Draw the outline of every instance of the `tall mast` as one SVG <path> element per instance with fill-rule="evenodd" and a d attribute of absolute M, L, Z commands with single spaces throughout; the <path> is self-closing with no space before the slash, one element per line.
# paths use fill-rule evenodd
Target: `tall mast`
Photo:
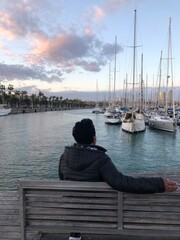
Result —
<path fill-rule="evenodd" d="M 133 52 L 133 100 L 132 98 L 133 104 L 133 111 L 135 107 L 135 105 L 134 107 L 135 101 L 134 93 L 135 89 L 135 86 L 134 88 L 135 82 L 135 68 L 136 54 L 136 10 L 133 11 L 135 12 L 134 19 L 134 37 Z"/>
<path fill-rule="evenodd" d="M 165 108 L 166 111 L 166 116 L 167 114 L 168 99 L 168 85 L 170 76 L 169 75 L 169 57 L 170 43 L 171 28 L 171 19 L 169 19 L 169 30 L 168 45 L 168 51 L 167 56 L 168 54 L 167 59 L 167 73 L 166 78 L 167 76 L 166 81 L 166 110 Z"/>
<path fill-rule="evenodd" d="M 116 91 L 115 93 L 116 85 L 116 54 L 117 48 L 116 50 L 117 46 L 117 36 L 115 36 L 115 47 L 114 51 L 115 49 L 114 56 L 115 54 L 114 58 L 115 56 L 114 67 L 114 101 L 116 101 Z"/>
<path fill-rule="evenodd" d="M 172 84 L 172 98 L 173 112 L 173 117 L 175 120 L 175 111 L 174 96 L 174 82 L 173 73 L 173 69 L 172 58 L 173 60 L 172 51 L 172 43 L 171 38 L 172 40 L 171 35 L 171 17 L 170 19 L 170 52 L 171 66 L 171 76 L 172 82 L 171 80 Z"/>
<path fill-rule="evenodd" d="M 173 84 L 174 86 L 173 81 L 173 71 L 172 58 L 173 60 L 172 55 L 172 45 L 171 30 L 171 17 L 169 20 L 169 26 L 170 24 L 169 29 L 169 54 L 170 66 L 171 76 L 168 77 L 171 77 L 171 81 L 172 93 L 172 98 L 173 114 L 173 118 L 175 118 L 175 111 L 174 96 L 174 88 Z"/>
<path fill-rule="evenodd" d="M 142 110 L 144 106 L 142 105 L 144 105 L 143 102 L 144 98 L 143 93 L 143 53 L 141 56 L 141 101 L 140 112 Z"/>
<path fill-rule="evenodd" d="M 128 79 L 128 75 L 126 72 L 126 79 L 124 81 L 125 86 L 124 99 L 124 106 L 126 109 L 127 105 L 127 85 Z"/>
<path fill-rule="evenodd" d="M 98 81 L 97 79 L 96 81 L 96 107 L 99 107 L 99 95 L 98 97 L 99 94 Z"/>
<path fill-rule="evenodd" d="M 111 104 L 111 65 L 109 61 L 109 100 L 108 98 L 109 102 L 109 107 Z"/>
<path fill-rule="evenodd" d="M 173 84 L 173 75 L 172 58 L 172 51 L 171 34 L 171 18 L 169 18 L 169 31 L 168 44 L 168 48 L 167 65 L 167 74 L 166 91 L 166 113 L 167 115 L 168 101 L 168 89 L 169 79 L 171 76 L 171 82 L 172 98 L 173 114 L 173 118 L 175 118 L 175 110 L 174 101 Z M 171 70 L 171 74 L 170 76 L 170 72 Z"/>
<path fill-rule="evenodd" d="M 159 97 L 160 99 L 160 90 L 161 84 L 162 70 L 162 50 L 161 53 L 160 58 L 159 73 L 159 83 L 157 97 L 157 103 L 156 107 L 158 108 L 160 104 Z"/>

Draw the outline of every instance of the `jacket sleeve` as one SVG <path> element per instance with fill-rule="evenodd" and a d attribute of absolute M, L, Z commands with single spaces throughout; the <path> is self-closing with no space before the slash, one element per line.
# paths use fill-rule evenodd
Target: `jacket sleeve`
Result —
<path fill-rule="evenodd" d="M 164 192 L 165 190 L 164 182 L 162 178 L 158 177 L 137 177 L 137 178 L 125 175 L 124 175 L 120 172 L 118 170 L 115 166 L 110 158 L 106 155 L 105 154 L 106 157 L 101 161 L 100 162 L 99 170 L 102 177 L 105 182 L 106 182 L 113 188 L 120 191 L 132 193 L 157 193 Z"/>

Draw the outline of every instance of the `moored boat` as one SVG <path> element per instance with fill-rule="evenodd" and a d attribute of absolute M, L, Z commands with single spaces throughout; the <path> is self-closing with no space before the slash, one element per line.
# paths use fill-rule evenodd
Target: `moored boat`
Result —
<path fill-rule="evenodd" d="M 0 107 L 0 116 L 3 116 L 7 115 L 11 112 L 11 108 L 6 108 L 4 104 L 1 104 Z"/>
<path fill-rule="evenodd" d="M 144 117 L 142 113 L 138 113 L 134 111 L 135 112 L 129 112 L 125 113 L 124 117 L 122 119 L 122 130 L 130 133 L 135 133 L 145 131 L 146 127 L 145 125 L 145 121 Z"/>
<path fill-rule="evenodd" d="M 151 116 L 149 119 L 149 125 L 152 129 L 153 128 L 169 132 L 175 132 L 176 128 L 176 126 L 177 124 L 175 119 L 171 118 L 168 116 L 161 116 L 157 114 L 158 115 Z"/>
<path fill-rule="evenodd" d="M 107 114 L 104 114 L 105 123 L 108 124 L 120 124 L 121 123 L 121 119 L 119 113 L 107 112 L 105 113 Z"/>
<path fill-rule="evenodd" d="M 176 130 L 177 123 L 177 119 L 175 116 L 175 111 L 173 87 L 173 82 L 172 63 L 172 58 L 171 39 L 171 17 L 169 20 L 169 31 L 168 48 L 167 67 L 167 72 L 166 91 L 165 96 L 166 98 L 164 111 L 163 115 L 161 115 L 157 112 L 156 114 L 151 116 L 149 119 L 149 126 L 153 128 L 169 132 L 175 132 Z M 168 108 L 168 86 L 169 78 L 172 78 L 172 90 L 171 88 L 172 94 L 172 108 Z M 161 60 L 162 58 L 162 52 L 161 54 Z M 170 75 L 170 71 L 171 69 L 171 73 Z"/>
<path fill-rule="evenodd" d="M 135 110 L 135 104 L 134 97 L 135 93 L 134 92 L 135 78 L 136 74 L 135 69 L 136 51 L 136 15 L 136 11 L 135 9 L 134 22 L 134 37 L 133 54 L 133 84 L 132 82 L 133 89 L 132 94 L 133 98 L 132 103 L 133 105 L 132 110 L 124 114 L 124 116 L 122 119 L 122 130 L 127 132 L 130 133 L 135 133 L 145 131 L 146 127 L 145 124 L 145 120 L 144 116 L 141 112 L 141 109 Z"/>

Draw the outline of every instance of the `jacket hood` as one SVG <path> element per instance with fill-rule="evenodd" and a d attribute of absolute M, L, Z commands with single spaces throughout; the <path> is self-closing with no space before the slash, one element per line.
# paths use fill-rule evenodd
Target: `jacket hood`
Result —
<path fill-rule="evenodd" d="M 85 169 L 90 167 L 93 164 L 95 164 L 97 159 L 101 158 L 102 154 L 103 156 L 107 150 L 104 148 L 100 146 L 96 145 L 84 145 L 74 144 L 73 146 L 69 146 L 65 147 L 64 155 L 64 159 L 69 169 L 81 171 Z"/>

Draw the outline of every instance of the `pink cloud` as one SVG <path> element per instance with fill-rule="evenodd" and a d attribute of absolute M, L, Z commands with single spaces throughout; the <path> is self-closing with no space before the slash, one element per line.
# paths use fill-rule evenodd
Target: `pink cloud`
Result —
<path fill-rule="evenodd" d="M 95 6 L 93 10 L 93 14 L 95 22 L 97 22 L 101 21 L 104 17 L 106 13 L 105 14 L 105 9 L 101 8 L 97 6 Z"/>
<path fill-rule="evenodd" d="M 83 27 L 85 28 L 83 30 L 85 35 L 88 36 L 93 36 L 94 34 L 94 32 L 91 26 L 87 25 Z"/>
<path fill-rule="evenodd" d="M 15 28 L 16 30 L 16 25 L 15 21 L 13 21 L 11 14 L 4 12 L 1 10 L 0 11 L 1 18 L 0 23 L 0 28 L 1 36 L 6 37 L 11 40 L 14 39 L 17 34 Z"/>
<path fill-rule="evenodd" d="M 76 35 L 72 35 L 63 33 L 56 36 L 52 38 L 49 38 L 43 35 L 39 35 L 34 42 L 34 48 L 32 51 L 33 54 L 41 56 L 41 57 L 53 62 L 63 61 L 70 60 L 81 57 L 85 56 L 87 52 L 88 48 L 88 40 L 86 43 L 86 39 L 82 37 Z"/>
<path fill-rule="evenodd" d="M 26 0 L 15 0 L 11 1 L 8 1 L 4 3 L 3 7 L 0 8 L 0 29 L 4 36 L 5 37 L 10 40 L 22 38 L 26 37 L 29 33 L 37 32 L 41 31 L 39 26 L 41 22 L 40 20 L 39 13 L 39 9 L 44 9 L 48 8 L 48 4 L 47 4 L 46 0 L 37 0 L 39 1 L 31 0 L 32 1 Z"/>
<path fill-rule="evenodd" d="M 101 6 L 94 6 L 93 11 L 93 18 L 95 22 L 98 22 L 102 20 L 107 14 L 111 14 L 116 11 L 120 8 L 125 4 L 130 2 L 133 0 L 105 0 L 103 5 Z"/>
<path fill-rule="evenodd" d="M 130 2 L 131 1 L 133 0 L 109 0 L 111 1 L 107 0 L 106 1 L 105 6 L 105 10 L 107 13 L 111 13 L 115 11 L 116 11 L 125 4 Z"/>
<path fill-rule="evenodd" d="M 5 45 L 0 43 L 0 49 L 6 52 L 9 52 L 9 50 Z"/>
<path fill-rule="evenodd" d="M 92 21 L 85 21 L 85 24 L 82 30 L 83 34 L 78 34 L 80 29 L 71 28 L 63 29 L 60 25 L 59 21 L 52 23 L 47 16 L 51 16 L 53 11 L 46 4 L 46 0 L 20 0 L 6 1 L 4 0 L 3 8 L 0 8 L 0 12 L 1 16 L 0 21 L 0 26 L 1 36 L 9 40 L 16 40 L 17 46 L 20 46 L 22 40 L 26 41 L 24 45 L 26 46 L 24 55 L 20 55 L 20 47 L 16 53 L 16 51 L 12 52 L 18 57 L 24 60 L 25 64 L 38 64 L 58 67 L 58 69 L 62 69 L 62 71 L 71 72 L 77 68 L 81 68 L 87 71 L 100 71 L 101 67 L 105 65 L 106 61 L 110 58 L 113 53 L 111 50 L 111 46 L 105 44 L 96 38 L 95 32 L 93 30 L 92 12 L 85 12 L 85 18 Z M 97 22 L 103 19 L 108 12 L 116 9 L 117 5 L 125 1 L 110 0 L 105 2 L 104 6 L 94 6 L 93 11 L 94 21 Z M 48 32 L 50 28 L 52 32 Z M 26 54 L 28 50 L 30 54 Z M 19 38 L 21 41 L 18 42 Z"/>

